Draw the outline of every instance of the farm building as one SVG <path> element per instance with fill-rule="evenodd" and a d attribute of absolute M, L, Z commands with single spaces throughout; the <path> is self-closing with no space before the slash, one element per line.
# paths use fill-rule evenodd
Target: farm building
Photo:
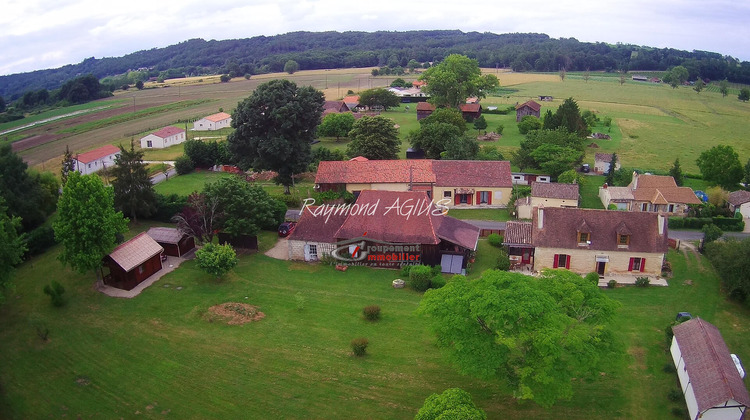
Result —
<path fill-rule="evenodd" d="M 200 119 L 194 122 L 193 130 L 198 131 L 210 131 L 217 130 L 230 127 L 232 118 L 230 114 L 223 112 L 218 113 Z"/>
<path fill-rule="evenodd" d="M 185 130 L 169 126 L 161 129 L 140 139 L 141 148 L 145 149 L 148 148 L 166 148 L 184 142 L 186 138 Z"/>
<path fill-rule="evenodd" d="M 161 253 L 165 250 L 157 242 L 144 232 L 116 247 L 108 256 L 104 257 L 103 278 L 106 285 L 126 290 L 130 290 L 158 271 L 162 269 Z"/>
<path fill-rule="evenodd" d="M 519 122 L 523 119 L 522 118 L 528 115 L 534 116 L 540 118 L 541 105 L 536 102 L 532 100 L 530 100 L 522 104 L 516 106 L 516 121 Z"/>
<path fill-rule="evenodd" d="M 348 107 L 343 100 L 339 101 L 325 101 L 323 107 L 324 111 L 322 112 L 324 117 L 329 114 L 334 113 L 341 113 L 350 112 Z"/>
<path fill-rule="evenodd" d="M 146 233 L 161 246 L 164 248 L 164 253 L 170 256 L 181 257 L 195 248 L 195 241 L 193 237 L 186 234 L 175 228 L 159 227 L 152 227 Z"/>
<path fill-rule="evenodd" d="M 459 108 L 465 120 L 472 120 L 481 117 L 481 110 L 482 110 L 481 106 L 478 102 L 476 103 L 471 103 L 459 104 Z"/>
<path fill-rule="evenodd" d="M 97 149 L 76 155 L 73 160 L 75 166 L 75 170 L 84 175 L 94 173 L 105 168 L 114 166 L 116 157 L 120 154 L 120 148 L 112 145 L 107 145 Z"/>
<path fill-rule="evenodd" d="M 718 329 L 713 325 L 700 318 L 695 318 L 673 327 L 674 334 L 670 350 L 678 375 L 691 420 L 741 420 L 750 404 L 750 397 L 734 360 Z"/>
<path fill-rule="evenodd" d="M 431 115 L 435 110 L 435 106 L 427 102 L 419 102 L 416 107 L 417 115 L 417 119 L 418 121 L 427 117 Z"/>

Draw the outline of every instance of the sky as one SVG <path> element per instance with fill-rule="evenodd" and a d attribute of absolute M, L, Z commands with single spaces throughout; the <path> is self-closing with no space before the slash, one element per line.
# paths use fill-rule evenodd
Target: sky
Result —
<path fill-rule="evenodd" d="M 117 57 L 141 50 L 163 47 L 194 38 L 223 40 L 300 31 L 396 31 L 446 29 L 497 33 L 544 33 L 553 38 L 574 38 L 584 42 L 622 43 L 656 47 L 712 51 L 750 62 L 750 0 L 567 0 L 512 2 L 507 0 L 417 0 L 407 1 L 385 0 L 294 0 L 263 1 L 247 0 L 162 0 L 158 1 L 132 0 L 122 3 L 97 0 L 0 0 L 0 76 L 79 63 L 87 57 Z"/>

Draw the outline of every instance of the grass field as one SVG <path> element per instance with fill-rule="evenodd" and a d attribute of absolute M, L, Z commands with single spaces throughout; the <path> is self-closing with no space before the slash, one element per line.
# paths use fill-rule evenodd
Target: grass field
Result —
<path fill-rule="evenodd" d="M 623 304 L 612 326 L 621 353 L 608 356 L 608 367 L 594 378 L 576 379 L 573 399 L 548 410 L 511 399 L 499 381 L 482 381 L 458 375 L 436 345 L 425 319 L 414 314 L 421 295 L 406 289 L 397 291 L 389 285 L 399 272 L 356 267 L 341 273 L 331 267 L 274 260 L 258 253 L 241 257 L 239 266 L 218 283 L 189 261 L 133 299 L 112 299 L 93 290 L 91 273 L 81 275 L 62 268 L 56 259 L 59 247 L 19 267 L 15 291 L 0 309 L 0 353 L 5 361 L 0 365 L 0 411 L 8 418 L 76 417 L 215 418 L 412 418 L 428 394 L 459 386 L 471 393 L 475 402 L 493 418 L 520 419 L 595 419 L 670 418 L 670 410 L 683 404 L 668 402 L 667 391 L 677 387 L 676 375 L 661 371 L 670 362 L 663 331 L 677 311 L 687 310 L 719 326 L 731 350 L 746 360 L 750 355 L 750 311 L 720 298 L 718 279 L 700 256 L 672 251 L 669 255 L 675 274 L 668 288 L 620 288 L 604 292 Z M 227 326 L 205 315 L 210 306 L 229 301 L 244 302 L 259 306 L 267 318 L 241 326 Z M 41 290 L 51 276 L 66 287 L 67 306 L 54 309 Z M 471 277 L 492 266 L 498 252 L 482 239 Z M 368 356 L 360 359 L 350 356 L 349 340 L 361 336 L 369 338 Z M 372 303 L 382 307 L 383 319 L 375 324 L 362 320 L 361 308 Z M 277 240 L 274 232 L 264 232 L 260 238 L 261 249 L 267 249 Z M 38 324 L 50 328 L 49 342 L 43 343 L 34 332 Z M 298 311 L 295 296 L 298 292 L 305 298 L 304 309 Z M 139 224 L 128 236 L 151 225 Z"/>

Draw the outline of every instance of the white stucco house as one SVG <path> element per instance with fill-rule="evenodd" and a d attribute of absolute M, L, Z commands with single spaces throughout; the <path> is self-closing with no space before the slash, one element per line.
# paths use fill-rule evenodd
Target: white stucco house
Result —
<path fill-rule="evenodd" d="M 169 126 L 161 129 L 140 139 L 140 144 L 142 149 L 160 148 L 164 148 L 179 144 L 186 140 L 186 135 L 185 130 L 175 127 Z"/>
<path fill-rule="evenodd" d="M 198 131 L 211 131 L 218 130 L 224 128 L 230 127 L 232 119 L 230 114 L 223 112 L 219 112 L 219 113 L 207 116 L 198 120 L 194 122 L 193 130 Z"/>
<path fill-rule="evenodd" d="M 76 155 L 73 159 L 75 166 L 75 170 L 84 175 L 94 173 L 104 168 L 115 166 L 115 160 L 120 152 L 120 148 L 112 145 L 107 145 L 94 150 Z"/>
<path fill-rule="evenodd" d="M 739 369 L 720 333 L 715 326 L 698 317 L 673 327 L 674 335 L 670 349 L 691 419 L 696 420 L 741 420 L 750 404 L 750 397 L 740 374 Z"/>
<path fill-rule="evenodd" d="M 750 218 L 750 191 L 739 190 L 730 193 L 728 201 L 730 210 L 736 213 L 740 212 L 745 219 Z"/>

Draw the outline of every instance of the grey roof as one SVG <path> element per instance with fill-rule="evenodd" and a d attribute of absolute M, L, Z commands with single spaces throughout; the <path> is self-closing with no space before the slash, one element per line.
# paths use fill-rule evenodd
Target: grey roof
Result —
<path fill-rule="evenodd" d="M 534 197 L 560 199 L 577 200 L 579 196 L 579 184 L 553 183 L 546 183 L 532 182 L 531 187 L 532 187 L 531 196 Z"/>
<path fill-rule="evenodd" d="M 147 232 L 148 235 L 157 242 L 161 243 L 176 244 L 183 238 L 184 234 L 176 228 L 160 227 L 151 227 Z"/>
<path fill-rule="evenodd" d="M 673 327 L 674 336 L 680 349 L 690 381 L 693 387 L 699 413 L 730 400 L 734 400 L 746 406 L 750 406 L 750 396 L 731 358 L 729 350 L 720 333 L 715 326 L 699 318 L 696 318 Z"/>
<path fill-rule="evenodd" d="M 608 186 L 607 189 L 609 193 L 611 201 L 623 201 L 634 200 L 634 197 L 632 191 L 629 187 L 618 187 Z"/>
<path fill-rule="evenodd" d="M 108 256 L 126 272 L 128 272 L 140 265 L 154 256 L 162 252 L 163 248 L 146 233 L 143 232 L 133 238 L 115 248 Z"/>
<path fill-rule="evenodd" d="M 730 193 L 728 198 L 729 203 L 735 206 L 739 206 L 745 203 L 750 202 L 750 191 L 739 190 Z"/>

